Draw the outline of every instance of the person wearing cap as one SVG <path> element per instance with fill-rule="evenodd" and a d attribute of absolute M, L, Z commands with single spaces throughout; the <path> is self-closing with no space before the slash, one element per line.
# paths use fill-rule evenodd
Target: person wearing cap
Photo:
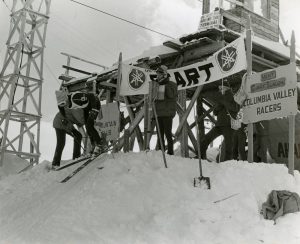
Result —
<path fill-rule="evenodd" d="M 164 65 L 162 65 L 156 69 L 157 77 L 157 81 L 159 85 L 159 90 L 162 91 L 163 95 L 162 97 L 158 97 L 155 101 L 155 106 L 157 114 L 159 127 L 162 138 L 166 135 L 167 141 L 167 149 L 168 149 L 167 153 L 170 155 L 174 154 L 173 144 L 172 131 L 172 127 L 173 119 L 176 113 L 176 105 L 178 92 L 177 91 L 177 86 L 176 82 L 170 81 L 168 72 L 167 71 L 168 68 Z M 158 148 L 160 148 L 160 143 L 156 143 L 159 145 Z M 166 145 L 162 145 L 164 149 Z M 164 143 L 164 138 L 163 141 Z"/>
<path fill-rule="evenodd" d="M 53 121 L 53 126 L 55 130 L 56 134 L 57 141 L 54 156 L 52 163 L 52 168 L 56 168 L 60 166 L 61 159 L 63 150 L 65 146 L 66 135 L 70 135 L 74 138 L 73 151 L 73 159 L 80 157 L 81 153 L 81 146 L 82 136 L 80 132 L 76 128 L 75 130 L 74 123 L 79 127 L 84 126 L 83 110 L 73 110 L 68 108 L 70 103 L 66 92 L 61 90 L 60 91 L 56 91 L 56 95 L 59 111 L 56 115 Z"/>
<path fill-rule="evenodd" d="M 224 139 L 223 144 L 222 144 L 225 148 L 224 153 L 226 155 L 221 155 L 221 160 L 219 161 L 224 161 L 232 159 L 232 139 L 234 131 L 231 127 L 231 117 L 235 119 L 239 110 L 239 106 L 234 100 L 232 91 L 230 87 L 222 85 L 223 86 L 219 86 L 219 94 L 214 93 L 214 96 L 219 98 L 216 106 L 214 110 L 214 113 L 217 117 L 215 125 L 209 132 L 205 135 L 200 144 L 201 148 L 201 158 L 206 160 L 206 152 L 209 144 L 218 137 L 222 135 Z"/>

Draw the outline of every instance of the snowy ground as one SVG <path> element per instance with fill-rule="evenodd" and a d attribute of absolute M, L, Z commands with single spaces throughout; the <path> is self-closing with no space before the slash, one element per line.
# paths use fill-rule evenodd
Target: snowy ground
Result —
<path fill-rule="evenodd" d="M 56 172 L 46 170 L 48 162 L 43 163 L 24 173 L 3 177 L 0 181 L 0 243 L 6 244 L 19 243 L 95 243 L 154 244 L 158 243 L 187 244 L 191 243 L 220 244 L 251 244 L 256 243 L 279 244 L 287 243 L 300 244 L 300 212 L 286 215 L 279 218 L 276 225 L 271 221 L 263 219 L 259 212 L 270 191 L 284 189 L 300 193 L 300 175 L 297 170 L 294 177 L 289 175 L 285 166 L 277 164 L 250 163 L 231 161 L 218 164 L 203 161 L 203 175 L 210 177 L 212 187 L 210 190 L 193 187 L 193 178 L 199 175 L 198 160 L 167 156 L 169 168 L 164 168 L 160 152 L 151 151 L 147 153 L 134 153 L 106 155 L 101 159 L 94 162 L 65 184 L 58 183 L 75 167 Z M 104 166 L 103 170 L 98 168 Z"/>

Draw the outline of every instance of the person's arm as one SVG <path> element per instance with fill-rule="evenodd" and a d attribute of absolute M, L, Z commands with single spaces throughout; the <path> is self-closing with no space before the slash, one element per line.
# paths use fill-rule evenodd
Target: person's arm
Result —
<path fill-rule="evenodd" d="M 229 93 L 231 91 L 226 92 L 222 97 L 222 102 L 227 110 L 229 111 L 227 112 L 238 113 L 240 109 L 240 106 L 234 101 L 233 96 L 233 95 Z"/>
<path fill-rule="evenodd" d="M 65 110 L 64 106 L 58 106 L 59 112 L 64 116 L 62 117 L 66 117 Z"/>
<path fill-rule="evenodd" d="M 213 112 L 216 117 L 223 108 L 224 110 L 224 106 L 223 106 L 219 104 L 217 104 L 214 109 Z"/>

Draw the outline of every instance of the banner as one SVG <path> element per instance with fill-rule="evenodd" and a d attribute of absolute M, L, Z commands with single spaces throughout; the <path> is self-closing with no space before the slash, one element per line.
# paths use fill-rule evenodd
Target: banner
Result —
<path fill-rule="evenodd" d="M 135 95 L 148 94 L 149 92 L 149 83 L 151 79 L 150 75 L 154 75 L 156 78 L 156 73 L 154 70 L 146 69 L 130 65 L 124 64 L 122 64 L 122 78 L 120 88 L 120 95 L 126 96 Z"/>
<path fill-rule="evenodd" d="M 246 55 L 245 50 L 244 39 L 245 38 L 241 37 L 236 40 L 220 50 L 206 60 L 201 62 L 196 63 L 176 69 L 171 69 L 167 71 L 171 76 L 171 80 L 176 82 L 178 86 L 178 90 L 188 89 L 189 88 L 202 85 L 216 81 L 234 74 L 246 69 L 247 65 L 246 60 Z"/>
<path fill-rule="evenodd" d="M 97 118 L 95 122 L 95 127 L 99 134 L 101 135 L 102 133 L 106 134 L 106 139 L 107 141 L 116 140 L 119 138 L 120 115 L 120 114 L 117 103 L 115 102 L 113 103 L 109 103 L 101 106 L 102 115 L 102 119 Z"/>
<path fill-rule="evenodd" d="M 269 120 L 290 115 L 295 115 L 297 112 L 297 88 L 296 67 L 295 63 L 291 63 L 291 64 L 251 75 L 247 80 L 245 86 L 245 90 L 247 97 L 243 104 L 243 123 L 247 124 L 265 120 Z"/>
<path fill-rule="evenodd" d="M 170 76 L 170 80 L 177 83 L 178 87 L 178 90 L 181 90 L 202 85 L 219 80 L 244 70 L 247 66 L 246 61 L 246 55 L 245 51 L 244 38 L 241 37 L 236 40 L 212 55 L 206 60 L 183 67 L 167 70 Z M 125 64 L 122 64 L 122 79 L 120 87 L 120 95 L 127 96 L 133 95 L 148 94 L 149 90 L 149 82 L 156 79 L 156 73 L 154 70 L 146 69 Z"/>

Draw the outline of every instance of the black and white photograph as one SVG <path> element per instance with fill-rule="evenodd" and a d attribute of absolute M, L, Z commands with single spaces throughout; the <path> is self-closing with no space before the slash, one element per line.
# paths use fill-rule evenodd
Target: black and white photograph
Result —
<path fill-rule="evenodd" d="M 300 0 L 35 0 L 1 0 L 0 5 L 0 244 L 253 244 L 300 244 L 300 27 L 299 22 Z"/>

